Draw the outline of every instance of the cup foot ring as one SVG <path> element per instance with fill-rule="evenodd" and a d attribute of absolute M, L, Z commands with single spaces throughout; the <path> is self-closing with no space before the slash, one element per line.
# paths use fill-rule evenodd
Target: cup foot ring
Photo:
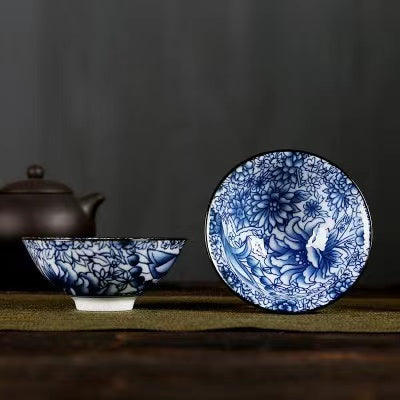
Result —
<path fill-rule="evenodd" d="M 111 312 L 109 311 L 129 311 L 133 309 L 136 297 L 103 297 L 105 298 L 97 297 L 72 297 L 75 304 L 77 310 L 82 311 Z"/>

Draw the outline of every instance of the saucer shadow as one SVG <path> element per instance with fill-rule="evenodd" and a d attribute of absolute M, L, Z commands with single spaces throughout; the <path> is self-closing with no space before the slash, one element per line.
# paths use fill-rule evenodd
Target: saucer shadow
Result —
<path fill-rule="evenodd" d="M 217 303 L 200 301 L 197 302 L 195 301 L 190 302 L 172 301 L 165 301 L 146 303 L 140 304 L 140 308 L 151 310 L 173 310 L 196 311 L 202 311 L 225 312 L 242 312 L 255 313 L 260 312 L 254 306 L 243 303 L 243 304 L 234 301 L 230 302 Z"/>

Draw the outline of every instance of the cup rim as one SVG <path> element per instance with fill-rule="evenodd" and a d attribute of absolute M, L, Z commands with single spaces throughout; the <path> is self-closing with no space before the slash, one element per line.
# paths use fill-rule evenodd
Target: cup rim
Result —
<path fill-rule="evenodd" d="M 55 237 L 57 236 L 51 237 L 43 237 L 27 236 L 22 238 L 23 241 L 35 240 L 36 241 L 47 241 L 51 240 L 66 241 L 119 241 L 123 240 L 132 241 L 167 241 L 165 240 L 172 241 L 186 241 L 189 239 L 183 238 L 178 238 L 172 237 L 174 238 L 160 237 L 143 237 L 139 238 L 129 237 L 72 237 L 74 236 L 68 237 Z"/>

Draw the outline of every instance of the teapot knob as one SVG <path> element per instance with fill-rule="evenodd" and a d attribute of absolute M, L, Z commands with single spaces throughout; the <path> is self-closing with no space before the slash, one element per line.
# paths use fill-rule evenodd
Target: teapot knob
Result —
<path fill-rule="evenodd" d="M 32 165 L 27 168 L 27 175 L 29 179 L 40 179 L 44 177 L 44 169 L 42 166 L 38 165 Z"/>

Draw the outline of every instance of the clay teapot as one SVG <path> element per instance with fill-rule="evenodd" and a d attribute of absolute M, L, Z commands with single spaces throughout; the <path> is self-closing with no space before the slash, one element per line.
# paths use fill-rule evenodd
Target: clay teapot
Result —
<path fill-rule="evenodd" d="M 0 289 L 16 290 L 21 289 L 48 289 L 47 281 L 41 277 L 22 244 L 21 237 L 26 236 L 39 236 L 43 237 L 64 236 L 82 237 L 95 235 L 95 215 L 98 207 L 104 200 L 104 196 L 96 193 L 77 198 L 69 187 L 61 183 L 44 179 L 44 169 L 38 165 L 32 165 L 27 170 L 27 179 L 8 184 L 0 190 L 0 248 L 3 267 L 0 276 Z"/>

